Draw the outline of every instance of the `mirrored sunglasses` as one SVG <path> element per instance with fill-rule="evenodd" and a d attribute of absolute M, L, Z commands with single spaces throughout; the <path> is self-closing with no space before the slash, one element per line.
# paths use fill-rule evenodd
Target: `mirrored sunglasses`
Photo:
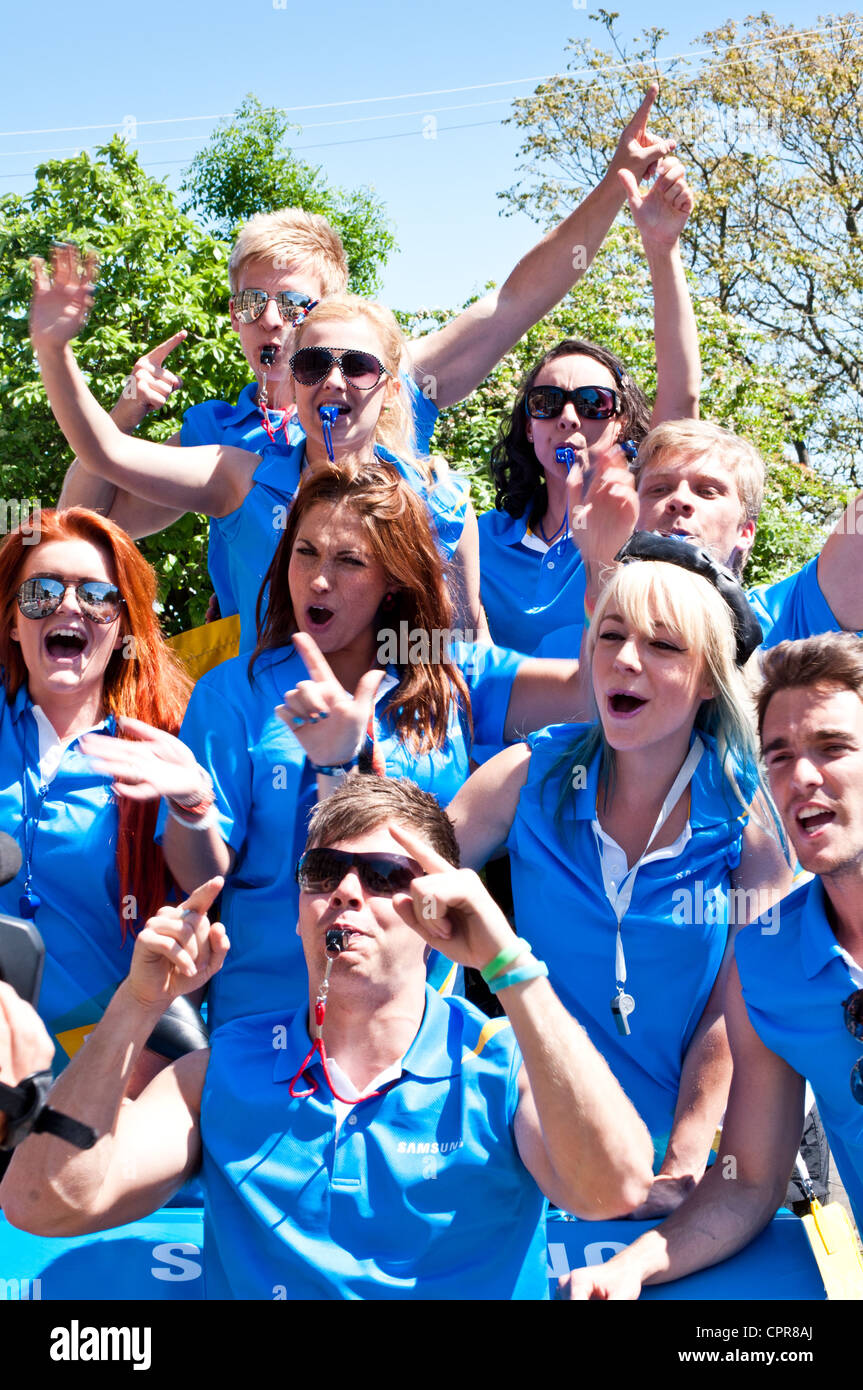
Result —
<path fill-rule="evenodd" d="M 116 586 L 108 582 L 92 580 L 69 581 L 50 576 L 33 576 L 22 583 L 17 592 L 17 604 L 22 615 L 31 619 L 42 619 L 53 615 L 59 608 L 68 589 L 74 589 L 79 608 L 83 616 L 98 624 L 109 624 L 116 619 L 125 601 Z"/>
<path fill-rule="evenodd" d="M 300 859 L 296 871 L 297 881 L 302 891 L 328 893 L 335 891 L 350 868 L 355 869 L 365 891 L 372 894 L 390 896 L 397 892 L 408 891 L 412 880 L 422 874 L 422 869 L 413 859 L 396 854 L 346 851 L 328 848 L 315 848 L 305 852 Z"/>
<path fill-rule="evenodd" d="M 300 348 L 290 359 L 290 367 L 296 381 L 305 386 L 312 386 L 324 380 L 330 373 L 334 365 L 338 366 L 344 378 L 359 389 L 365 390 L 372 389 L 383 375 L 391 375 L 377 357 L 365 351 L 349 349 L 339 351 L 326 347 L 316 346 Z"/>
<path fill-rule="evenodd" d="M 240 321 L 246 324 L 252 323 L 262 315 L 270 299 L 274 300 L 283 321 L 293 324 L 298 324 L 317 303 L 310 296 L 294 291 L 284 291 L 272 296 L 262 289 L 244 289 L 234 296 L 232 300 L 235 312 Z"/>
<path fill-rule="evenodd" d="M 555 386 L 534 386 L 526 393 L 525 404 L 527 414 L 533 419 L 551 419 L 560 416 L 567 402 L 572 402 L 581 418 L 602 420 L 611 418 L 619 413 L 619 397 L 616 391 L 608 387 L 588 386 L 568 390 Z"/>

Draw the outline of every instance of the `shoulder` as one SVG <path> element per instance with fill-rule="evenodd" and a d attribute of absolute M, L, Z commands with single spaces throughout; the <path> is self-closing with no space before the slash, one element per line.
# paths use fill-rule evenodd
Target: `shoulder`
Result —
<path fill-rule="evenodd" d="M 463 1070 L 482 1069 L 504 1070 L 508 1074 L 514 1057 L 519 1051 L 511 1024 L 506 1017 L 490 1018 L 466 999 L 458 996 L 449 996 L 440 1000 L 445 1008 L 450 1031 L 456 1035 L 459 1061 Z"/>
<path fill-rule="evenodd" d="M 814 885 L 809 881 L 792 890 L 778 905 L 741 929 L 735 941 L 735 954 L 742 985 L 754 984 L 757 978 L 764 975 L 765 979 L 772 979 L 779 954 L 786 960 L 792 948 L 799 943 L 803 919 Z M 780 951 L 777 953 L 777 939 L 781 936 Z M 781 934 L 778 919 L 781 919 Z"/>
<path fill-rule="evenodd" d="M 526 532 L 526 522 L 524 518 L 513 518 L 508 512 L 501 510 L 491 510 L 478 515 L 477 520 L 481 539 L 489 540 L 504 539 L 512 540 L 520 538 Z"/>

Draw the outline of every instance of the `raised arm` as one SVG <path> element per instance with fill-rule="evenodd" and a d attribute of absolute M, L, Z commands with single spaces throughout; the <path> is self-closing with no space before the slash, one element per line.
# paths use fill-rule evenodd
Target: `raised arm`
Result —
<path fill-rule="evenodd" d="M 81 268 L 75 247 L 63 246 L 53 251 L 53 281 L 38 257 L 33 260 L 34 290 L 30 318 L 31 338 L 52 410 L 79 463 L 106 482 L 179 514 L 192 509 L 218 517 L 236 509 L 248 492 L 258 456 L 239 449 L 214 446 L 180 450 L 125 435 L 93 397 L 77 365 L 70 344 L 87 317 L 92 303 L 94 265 L 90 260 Z"/>
<path fill-rule="evenodd" d="M 441 410 L 468 396 L 521 337 L 568 293 L 590 264 L 622 206 L 624 191 L 617 174 L 622 170 L 630 172 L 636 182 L 647 176 L 658 159 L 673 148 L 675 141 L 658 139 L 647 130 L 647 119 L 659 87 L 652 85 L 623 133 L 606 175 L 575 211 L 554 228 L 516 265 L 501 288 L 490 292 L 441 329 L 423 337 L 410 348 L 417 379 L 432 378 L 435 385 L 434 401 Z"/>
<path fill-rule="evenodd" d="M 479 868 L 505 844 L 514 819 L 521 791 L 527 779 L 530 759 L 530 750 L 526 744 L 520 743 L 499 753 L 475 771 L 460 790 L 448 808 L 448 813 L 455 826 L 463 864 Z"/>
<path fill-rule="evenodd" d="M 642 1121 L 582 1028 L 565 1010 L 546 978 L 536 977 L 499 986 L 498 997 L 510 1021 L 524 1061 L 519 1077 L 519 1098 L 514 1127 L 520 1157 L 540 1188 L 558 1205 L 583 1217 L 608 1218 L 626 1213 L 645 1196 L 651 1181 L 652 1142 Z M 515 944 L 512 929 L 473 871 L 454 869 L 415 835 L 395 825 L 390 829 L 426 872 L 411 883 L 411 894 L 394 899 L 394 905 L 426 942 L 460 964 L 482 970 Z M 513 970 L 536 965 L 530 952 L 523 950 L 493 972 L 491 982 L 502 981 Z"/>
<path fill-rule="evenodd" d="M 863 491 L 848 506 L 829 537 L 818 560 L 817 571 L 819 586 L 839 626 L 846 631 L 860 631 L 863 627 L 863 587 L 860 582 L 860 575 L 863 570 Z"/>
<path fill-rule="evenodd" d="M 209 1052 L 203 1050 L 188 1055 L 161 1072 L 136 1101 L 123 1101 L 128 1081 L 149 1035 L 172 1000 L 202 987 L 222 965 L 229 943 L 220 924 L 210 924 L 205 914 L 221 887 L 220 878 L 200 886 L 181 907 L 163 907 L 138 936 L 129 978 L 122 984 L 96 1027 L 51 1090 L 50 1105 L 93 1128 L 99 1137 L 92 1149 L 82 1151 L 49 1134 L 31 1134 L 17 1149 L 0 1190 L 3 1212 L 13 1225 L 41 1235 L 75 1235 L 103 1229 L 137 1219 L 162 1205 L 197 1167 L 200 1151 L 197 1116 Z"/>

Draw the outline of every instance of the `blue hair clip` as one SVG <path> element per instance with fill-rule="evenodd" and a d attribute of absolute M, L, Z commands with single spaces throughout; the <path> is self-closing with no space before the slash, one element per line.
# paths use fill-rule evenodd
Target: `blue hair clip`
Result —
<path fill-rule="evenodd" d="M 561 446 L 556 449 L 555 457 L 558 464 L 565 467 L 569 471 L 575 464 L 575 452 L 570 446 Z"/>
<path fill-rule="evenodd" d="M 319 414 L 321 422 L 323 437 L 328 457 L 331 462 L 335 462 L 332 437 L 332 426 L 338 418 L 339 412 L 338 406 L 332 405 L 319 406 Z"/>

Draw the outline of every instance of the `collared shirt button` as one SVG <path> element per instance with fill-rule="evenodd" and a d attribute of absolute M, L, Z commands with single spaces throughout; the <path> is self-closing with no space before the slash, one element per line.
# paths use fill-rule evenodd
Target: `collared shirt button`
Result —
<path fill-rule="evenodd" d="M 357 1125 L 357 1116 L 353 1113 L 348 1116 L 348 1125 Z"/>
<path fill-rule="evenodd" d="M 555 562 L 550 560 L 547 564 L 547 569 L 550 570 L 554 570 L 555 566 Z"/>

